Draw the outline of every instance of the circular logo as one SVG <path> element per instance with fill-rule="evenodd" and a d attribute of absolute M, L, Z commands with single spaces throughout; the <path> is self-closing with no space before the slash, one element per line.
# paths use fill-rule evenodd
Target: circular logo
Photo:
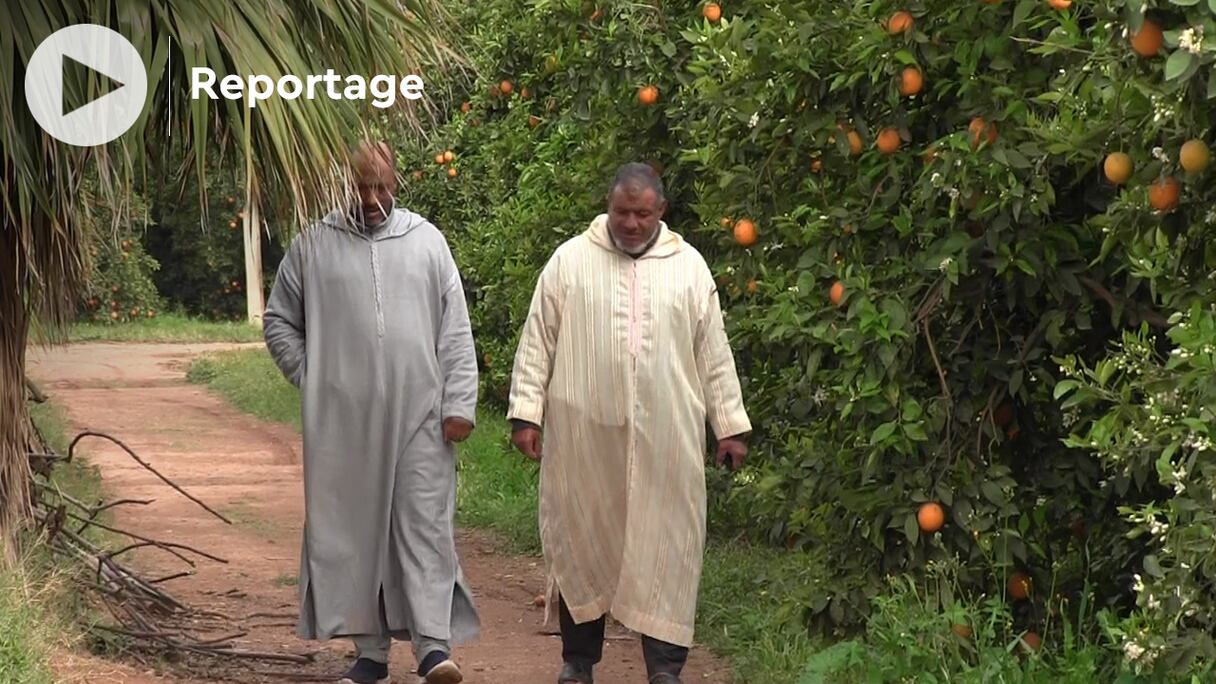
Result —
<path fill-rule="evenodd" d="M 41 43 L 30 58 L 24 83 L 28 106 L 35 119 L 48 134 L 64 143 L 86 147 L 106 144 L 126 132 L 139 117 L 145 104 L 147 92 L 147 74 L 141 56 L 134 46 L 120 34 L 106 27 L 92 24 L 77 24 L 58 30 Z"/>

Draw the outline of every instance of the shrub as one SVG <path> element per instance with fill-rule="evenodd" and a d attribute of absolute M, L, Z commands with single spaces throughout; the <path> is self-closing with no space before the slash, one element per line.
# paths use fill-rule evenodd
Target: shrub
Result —
<path fill-rule="evenodd" d="M 191 315 L 214 320 L 246 320 L 246 279 L 243 236 L 244 190 L 240 175 L 230 171 L 231 165 L 217 159 L 211 163 L 211 168 L 222 169 L 208 177 L 208 186 L 205 190 L 205 211 L 200 209 L 200 190 L 195 176 L 189 175 L 184 183 L 166 183 L 157 188 L 151 214 L 154 225 L 147 231 L 145 240 L 148 251 L 167 266 L 158 272 L 155 279 L 157 289 L 175 308 Z M 263 290 L 267 297 L 284 250 L 277 232 L 262 235 Z"/>
<path fill-rule="evenodd" d="M 152 280 L 159 268 L 159 262 L 147 253 L 142 243 L 142 238 L 146 225 L 147 208 L 141 195 L 136 194 L 124 200 L 118 214 L 105 202 L 93 203 L 99 208 L 88 231 L 89 239 L 90 273 L 79 309 L 78 318 L 93 322 L 121 322 L 155 316 L 162 307 L 162 301 Z M 90 184 L 85 186 L 88 193 L 94 191 Z"/>
<path fill-rule="evenodd" d="M 773 544 L 830 549 L 834 574 L 789 595 L 811 624 L 838 633 L 865 626 L 889 574 L 920 573 L 930 563 L 960 559 L 958 582 L 969 596 L 996 595 L 1015 570 L 1074 599 L 1090 590 L 1115 624 L 1135 610 L 1134 575 L 1152 553 L 1135 534 L 1147 506 L 1163 511 L 1174 494 L 1169 483 L 1152 483 L 1145 468 L 1134 486 L 1111 486 L 1111 459 L 1089 443 L 1067 440 L 1073 426 L 1103 419 L 1104 405 L 1062 406 L 1055 393 L 1063 357 L 1093 369 L 1126 332 L 1148 326 L 1145 343 L 1165 350 L 1169 315 L 1215 299 L 1211 171 L 1182 170 L 1179 150 L 1189 138 L 1212 139 L 1216 87 L 1210 38 L 1216 31 L 1212 9 L 1203 3 L 1149 7 L 1147 18 L 1163 27 L 1165 57 L 1141 56 L 1129 42 L 1146 20 L 1144 5 L 1109 0 L 1057 10 L 1044 2 L 786 3 L 725 6 L 721 21 L 709 21 L 698 3 L 542 2 L 521 13 L 517 4 L 493 0 L 469 5 L 465 23 L 480 80 L 469 91 L 450 83 L 452 101 L 469 103 L 428 139 L 402 143 L 412 176 L 404 201 L 432 217 L 448 233 L 467 281 L 478 345 L 488 357 L 486 395 L 504 399 L 513 349 L 536 275 L 556 244 L 580 231 L 603 205 L 603 185 L 617 163 L 641 158 L 660 168 L 673 209 L 667 221 L 705 254 L 715 271 L 757 435 L 757 457 L 747 471 L 716 483 L 715 505 Z M 927 500 L 942 504 L 947 524 L 938 532 L 921 532 L 916 511 Z M 1131 159 L 1131 175 L 1106 177 L 1105 157 L 1121 150 Z M 896 130 L 902 143 L 892 155 L 873 149 L 879 129 Z M 899 91 L 907 66 L 919 69 L 923 87 L 911 97 Z M 743 218 L 757 226 L 757 240 L 737 242 L 732 228 Z M 908 30 L 892 35 L 886 19 L 905 8 L 912 17 Z M 1096 641 L 1102 626 L 1093 619 L 1075 625 Z M 1044 612 L 1048 596 L 1033 593 L 1025 607 Z M 437 164 L 435 155 L 449 148 L 456 161 Z"/>

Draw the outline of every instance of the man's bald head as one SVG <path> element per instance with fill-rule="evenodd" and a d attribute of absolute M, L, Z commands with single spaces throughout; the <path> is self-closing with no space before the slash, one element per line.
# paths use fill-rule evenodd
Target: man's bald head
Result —
<path fill-rule="evenodd" d="M 393 153 L 388 144 L 383 141 L 362 141 L 354 150 L 351 157 L 352 177 L 358 202 L 356 218 L 365 226 L 375 227 L 385 220 L 393 205 L 393 198 L 396 188 L 395 162 Z"/>

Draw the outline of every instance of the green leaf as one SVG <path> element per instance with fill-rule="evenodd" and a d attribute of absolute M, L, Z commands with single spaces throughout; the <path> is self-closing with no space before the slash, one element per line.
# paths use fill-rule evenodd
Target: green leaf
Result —
<path fill-rule="evenodd" d="M 889 329 L 894 330 L 903 330 L 907 324 L 908 316 L 903 304 L 899 300 L 892 298 L 885 298 L 880 305 L 880 310 L 889 317 Z"/>
<path fill-rule="evenodd" d="M 1145 556 L 1143 563 L 1145 571 L 1154 577 L 1159 578 L 1164 577 L 1164 572 L 1156 555 L 1150 554 Z"/>
<path fill-rule="evenodd" d="M 910 543 L 915 543 L 918 537 L 920 532 L 916 514 L 914 513 L 909 513 L 904 522 L 904 533 Z"/>
<path fill-rule="evenodd" d="M 904 426 L 904 434 L 913 441 L 924 442 L 930 440 L 921 423 L 911 423 Z"/>
<path fill-rule="evenodd" d="M 1017 6 L 1014 12 L 1013 20 L 1011 28 L 1016 28 L 1024 22 L 1039 5 L 1038 0 L 1022 0 Z"/>
<path fill-rule="evenodd" d="M 910 51 L 901 49 L 894 54 L 895 58 L 901 63 L 907 65 L 915 65 L 916 61 L 915 56 Z"/>
<path fill-rule="evenodd" d="M 876 428 L 872 434 L 870 440 L 870 445 L 876 445 L 890 437 L 894 432 L 898 425 L 895 421 L 884 423 Z"/>
<path fill-rule="evenodd" d="M 948 507 L 953 505 L 953 493 L 951 489 L 943 483 L 939 483 L 936 490 L 938 497 L 944 505 Z"/>
<path fill-rule="evenodd" d="M 923 413 L 922 406 L 914 399 L 908 399 L 904 401 L 901 412 L 902 419 L 909 422 L 918 420 Z"/>
<path fill-rule="evenodd" d="M 1021 387 L 1024 379 L 1024 371 L 1021 369 L 1017 369 L 1011 374 L 1009 382 L 1009 394 L 1016 394 Z"/>
<path fill-rule="evenodd" d="M 1004 493 L 1001 488 L 996 482 L 990 481 L 986 481 L 981 484 L 981 490 L 984 496 L 992 503 L 996 505 L 1000 505 L 1005 502 L 1005 498 Z"/>
<path fill-rule="evenodd" d="M 670 58 L 674 58 L 677 53 L 677 48 L 673 42 L 667 41 L 660 48 L 664 55 Z"/>
<path fill-rule="evenodd" d="M 1183 49 L 1179 49 L 1172 53 L 1168 59 L 1165 68 L 1165 76 L 1166 80 L 1176 80 L 1183 76 L 1192 66 L 1195 60 L 1195 55 L 1188 51 Z"/>
<path fill-rule="evenodd" d="M 1199 4 L 1200 0 L 1170 0 L 1172 4 L 1179 6 L 1194 6 Z"/>
<path fill-rule="evenodd" d="M 1216 99 L 1216 70 L 1213 70 L 1209 75 L 1209 80 L 1207 94 L 1207 99 Z M 1216 0 L 1210 0 L 1213 4 L 1212 12 L 1216 14 Z"/>
<path fill-rule="evenodd" d="M 1065 394 L 1079 387 L 1079 382 L 1072 380 L 1064 380 L 1056 383 L 1053 393 L 1053 398 L 1057 400 Z"/>

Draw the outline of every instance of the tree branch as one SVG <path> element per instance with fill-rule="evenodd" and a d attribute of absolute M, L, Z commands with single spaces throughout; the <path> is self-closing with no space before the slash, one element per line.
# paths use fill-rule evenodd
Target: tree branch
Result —
<path fill-rule="evenodd" d="M 1082 275 L 1077 278 L 1079 282 L 1091 290 L 1096 297 L 1106 303 L 1111 309 L 1112 313 L 1116 311 L 1122 306 L 1131 314 L 1159 329 L 1165 329 L 1169 327 L 1168 320 L 1162 315 L 1151 308 L 1133 301 L 1118 298 L 1106 287 L 1091 277 Z"/>

